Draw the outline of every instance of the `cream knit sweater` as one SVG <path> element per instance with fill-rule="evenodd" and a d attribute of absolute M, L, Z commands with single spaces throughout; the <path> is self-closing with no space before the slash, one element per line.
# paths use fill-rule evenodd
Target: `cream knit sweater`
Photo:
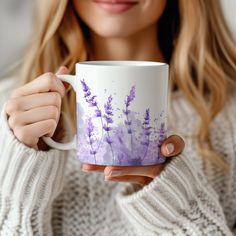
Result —
<path fill-rule="evenodd" d="M 154 179 L 150 184 L 142 188 L 132 184 L 105 182 L 101 173 L 86 173 L 81 171 L 80 164 L 75 158 L 75 151 L 60 151 L 56 150 L 44 151 L 37 151 L 24 145 L 17 140 L 10 129 L 3 109 L 0 122 L 0 236 L 11 235 L 62 235 L 69 236 L 73 235 L 90 236 L 127 236 L 176 235 L 208 235 L 212 236 L 221 235 L 236 235 L 235 225 L 236 219 L 236 94 L 231 94 L 226 105 L 211 125 L 211 139 L 215 149 L 228 164 L 230 168 L 228 173 L 224 173 L 221 169 L 217 168 L 210 163 L 203 165 L 201 158 L 194 148 L 193 141 L 190 137 L 197 122 L 197 115 L 181 94 L 177 94 L 172 102 L 175 122 L 175 128 L 170 128 L 172 132 L 177 132 L 184 137 L 186 144 L 185 151 L 169 163 L 161 174 Z M 0 82 L 0 104 L 3 105 L 7 98 L 11 89 L 15 86 L 16 79 Z"/>

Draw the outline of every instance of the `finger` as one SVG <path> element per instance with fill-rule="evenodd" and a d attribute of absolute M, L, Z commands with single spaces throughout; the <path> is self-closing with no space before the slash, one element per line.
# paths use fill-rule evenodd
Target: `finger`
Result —
<path fill-rule="evenodd" d="M 16 136 L 19 141 L 27 145 L 28 146 L 32 146 L 30 147 L 37 145 L 39 138 L 48 134 L 49 134 L 50 137 L 52 137 L 57 125 L 56 121 L 52 119 L 48 120 L 42 121 L 36 123 L 18 128 L 17 128 L 13 131 L 15 136 Z"/>
<path fill-rule="evenodd" d="M 59 93 L 55 92 L 46 92 L 48 93 L 43 93 L 35 94 L 27 96 L 23 96 L 18 98 L 14 98 L 9 101 L 6 106 L 6 108 L 5 110 L 8 115 L 12 115 L 14 112 L 19 111 L 25 111 L 33 109 L 38 107 L 49 106 L 55 106 L 59 108 L 57 109 L 61 109 L 61 97 Z"/>
<path fill-rule="evenodd" d="M 85 163 L 83 163 L 82 166 L 82 171 L 96 171 L 103 172 L 105 167 L 107 166 L 103 165 L 97 165 Z"/>
<path fill-rule="evenodd" d="M 12 95 L 11 93 L 11 98 L 15 98 L 23 96 L 32 95 L 30 94 L 49 92 L 49 91 L 58 92 L 63 98 L 65 91 L 65 89 L 61 81 L 55 77 L 57 76 L 50 72 L 48 72 L 38 77 L 32 81 L 17 89 L 13 91 Z"/>
<path fill-rule="evenodd" d="M 160 165 L 144 166 L 128 166 L 124 167 L 112 166 L 106 166 L 104 170 L 104 175 L 107 176 L 117 177 L 118 176 L 124 176 L 128 175 L 133 176 L 137 175 L 138 176 L 142 176 L 151 178 L 155 178 L 163 169 L 164 168 L 164 164 L 158 164 Z"/>
<path fill-rule="evenodd" d="M 184 140 L 179 136 L 177 135 L 171 135 L 162 143 L 161 147 L 161 151 L 162 155 L 166 156 L 167 157 L 176 156 L 178 155 L 184 150 L 185 144 Z"/>
<path fill-rule="evenodd" d="M 138 184 L 142 186 L 144 186 L 150 183 L 153 179 L 148 177 L 138 176 L 132 176 L 129 175 L 125 176 L 115 177 L 105 176 L 104 180 L 107 181 L 124 182 L 128 182 Z"/>
<path fill-rule="evenodd" d="M 57 124 L 60 116 L 60 111 L 58 108 L 58 107 L 51 105 L 52 106 L 47 106 L 39 107 L 23 112 L 16 112 L 11 115 L 8 120 L 9 124 L 9 125 L 12 129 L 13 127 L 29 125 L 29 124 L 36 123 L 40 121 L 52 119 L 56 120 Z"/>

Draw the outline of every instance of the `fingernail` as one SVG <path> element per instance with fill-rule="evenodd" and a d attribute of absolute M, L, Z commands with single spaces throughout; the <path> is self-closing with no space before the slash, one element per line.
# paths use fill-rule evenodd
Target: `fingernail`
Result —
<path fill-rule="evenodd" d="M 171 155 L 169 154 L 173 153 L 174 149 L 174 145 L 172 143 L 168 143 L 166 146 L 166 150 L 168 155 Z"/>
<path fill-rule="evenodd" d="M 106 177 L 113 176 L 120 176 L 122 172 L 123 171 L 117 170 L 109 171 L 111 170 L 107 171 L 109 170 L 105 170 L 104 174 Z"/>
<path fill-rule="evenodd" d="M 110 175 L 108 176 L 119 176 L 123 173 L 120 171 L 114 171 L 110 172 Z"/>

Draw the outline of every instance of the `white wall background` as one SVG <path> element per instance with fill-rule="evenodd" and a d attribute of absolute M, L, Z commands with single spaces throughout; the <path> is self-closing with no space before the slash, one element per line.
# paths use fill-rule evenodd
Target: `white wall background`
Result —
<path fill-rule="evenodd" d="M 227 22 L 228 20 L 229 25 L 233 32 L 235 36 L 236 39 L 236 0 L 221 0 L 223 9 L 225 13 L 226 17 Z"/>
<path fill-rule="evenodd" d="M 30 37 L 31 27 L 32 29 L 31 22 L 32 17 L 31 12 L 31 4 L 32 0 L 0 0 L 0 78 L 7 75 L 11 71 L 14 69 L 20 60 L 24 49 L 25 48 Z"/>
<path fill-rule="evenodd" d="M 31 13 L 31 4 L 34 0 L 0 0 L 0 78 L 6 76 L 9 72 L 13 70 L 21 58 L 24 50 L 30 37 L 32 24 L 31 23 L 32 16 Z M 223 8 L 226 14 L 226 18 L 230 26 L 236 37 L 236 0 L 221 0 Z"/>

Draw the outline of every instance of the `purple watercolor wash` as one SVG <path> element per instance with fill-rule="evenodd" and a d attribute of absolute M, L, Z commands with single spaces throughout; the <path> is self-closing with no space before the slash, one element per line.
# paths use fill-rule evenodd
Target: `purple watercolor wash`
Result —
<path fill-rule="evenodd" d="M 135 86 L 132 86 L 129 93 L 124 101 L 125 108 L 123 110 L 120 108 L 114 108 L 112 103 L 113 99 L 112 95 L 109 96 L 103 107 L 99 108 L 97 97 L 83 79 L 81 83 L 86 104 L 89 105 L 87 109 L 91 109 L 95 114 L 84 122 L 80 123 L 80 132 L 78 135 L 78 158 L 83 162 L 105 165 L 132 166 L 152 165 L 153 164 L 163 163 L 165 159 L 160 152 L 160 146 L 165 137 L 166 131 L 165 123 L 155 118 L 153 128 L 150 121 L 152 121 L 149 108 L 146 109 L 144 113 L 143 118 L 139 120 L 136 115 L 141 113 L 134 111 L 130 108 L 136 96 Z M 122 122 L 114 126 L 114 117 L 113 111 L 118 112 L 117 116 Z M 97 134 L 98 128 L 102 128 L 101 137 Z M 97 125 L 96 118 L 99 118 L 101 126 Z M 164 110 L 160 113 L 160 118 L 164 117 Z"/>

